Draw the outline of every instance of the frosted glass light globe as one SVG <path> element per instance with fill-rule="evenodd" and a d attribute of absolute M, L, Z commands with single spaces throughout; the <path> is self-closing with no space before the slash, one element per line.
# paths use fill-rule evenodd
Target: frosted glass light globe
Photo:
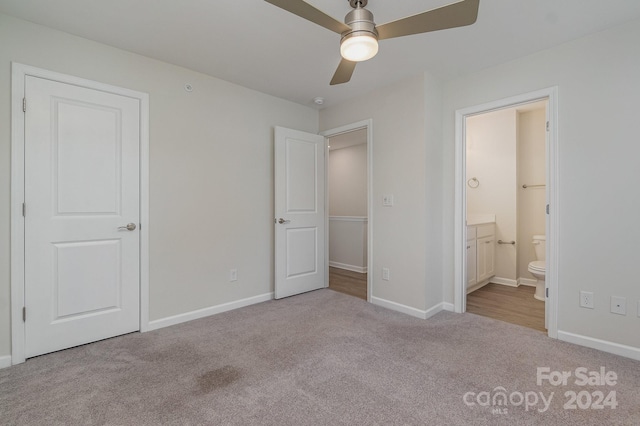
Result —
<path fill-rule="evenodd" d="M 343 58 L 350 61 L 355 62 L 365 61 L 374 57 L 378 51 L 378 42 L 373 36 L 367 35 L 355 35 L 344 39 L 341 44 L 340 51 Z"/>

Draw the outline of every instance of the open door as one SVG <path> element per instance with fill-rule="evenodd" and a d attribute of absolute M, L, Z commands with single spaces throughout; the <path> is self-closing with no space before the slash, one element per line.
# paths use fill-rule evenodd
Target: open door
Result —
<path fill-rule="evenodd" d="M 547 101 L 545 108 L 546 129 L 545 136 L 545 179 L 546 183 L 545 190 L 545 201 L 546 205 L 545 218 L 545 234 L 547 237 L 547 242 L 545 246 L 545 271 L 545 329 L 549 330 L 550 326 L 551 308 L 551 303 L 549 299 L 550 292 L 551 270 L 550 265 L 552 261 L 551 251 L 552 241 L 552 233 L 550 212 L 551 194 L 554 176 L 551 172 L 552 162 L 555 161 L 551 148 L 550 131 L 550 126 L 552 122 L 551 117 L 550 106 L 551 102 Z"/>
<path fill-rule="evenodd" d="M 325 287 L 326 283 L 325 272 L 325 137 L 280 127 L 275 127 L 275 298 L 278 299 Z"/>

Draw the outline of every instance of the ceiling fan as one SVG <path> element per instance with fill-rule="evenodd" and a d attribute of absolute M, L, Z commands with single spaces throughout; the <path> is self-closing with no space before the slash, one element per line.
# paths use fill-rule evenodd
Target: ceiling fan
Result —
<path fill-rule="evenodd" d="M 392 38 L 452 28 L 470 25 L 476 22 L 480 0 L 464 0 L 438 8 L 380 25 L 376 25 L 372 13 L 365 8 L 369 0 L 347 0 L 353 9 L 345 16 L 345 24 L 319 10 L 302 0 L 265 0 L 265 1 L 337 33 L 341 34 L 341 61 L 329 85 L 346 83 L 350 80 L 355 68 L 356 63 L 370 59 L 378 53 L 378 41 Z"/>

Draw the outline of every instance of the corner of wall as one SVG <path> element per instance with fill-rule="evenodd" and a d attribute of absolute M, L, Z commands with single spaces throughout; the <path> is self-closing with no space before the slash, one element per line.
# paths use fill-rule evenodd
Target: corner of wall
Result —
<path fill-rule="evenodd" d="M 424 126 L 424 135 L 426 147 L 425 154 L 425 194 L 427 206 L 426 211 L 426 263 L 427 267 L 426 278 L 425 306 L 432 306 L 444 302 L 443 263 L 443 243 L 444 237 L 443 228 L 443 176 L 444 170 L 442 162 L 443 150 L 443 98 L 444 86 L 443 81 L 427 72 L 423 73 L 424 90 L 423 94 L 425 107 Z"/>

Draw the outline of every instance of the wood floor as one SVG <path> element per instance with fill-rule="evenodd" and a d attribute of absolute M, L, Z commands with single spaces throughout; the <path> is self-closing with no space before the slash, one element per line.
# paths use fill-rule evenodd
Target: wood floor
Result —
<path fill-rule="evenodd" d="M 359 273 L 337 268 L 331 267 L 329 269 L 329 288 L 333 290 L 366 300 L 367 298 L 367 273 Z"/>
<path fill-rule="evenodd" d="M 492 318 L 546 332 L 545 326 L 545 303 L 534 298 L 535 287 L 526 286 L 512 287 L 491 283 L 467 295 L 467 312 L 468 312 Z"/>
<path fill-rule="evenodd" d="M 526 286 L 512 287 L 491 283 L 467 295 L 467 312 L 492 318 L 546 332 L 545 326 L 545 303 L 534 299 L 535 288 Z M 367 300 L 367 274 L 354 272 L 332 267 L 329 267 L 329 289 Z"/>

